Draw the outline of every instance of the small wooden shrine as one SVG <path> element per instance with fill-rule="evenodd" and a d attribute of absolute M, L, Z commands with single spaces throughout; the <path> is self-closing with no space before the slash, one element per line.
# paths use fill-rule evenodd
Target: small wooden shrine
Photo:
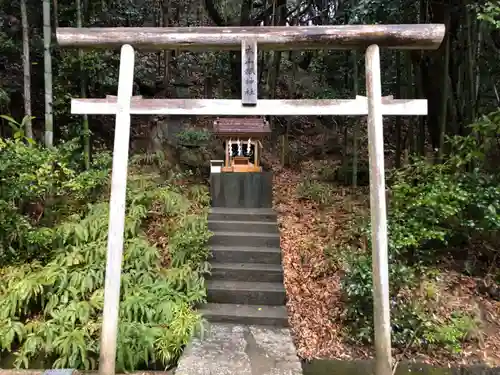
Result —
<path fill-rule="evenodd" d="M 259 160 L 262 148 L 261 139 L 272 132 L 268 123 L 263 117 L 226 117 L 215 120 L 213 126 L 213 130 L 216 135 L 223 140 L 225 152 L 225 158 L 224 163 L 221 169 L 222 172 L 262 172 L 262 168 Z"/>

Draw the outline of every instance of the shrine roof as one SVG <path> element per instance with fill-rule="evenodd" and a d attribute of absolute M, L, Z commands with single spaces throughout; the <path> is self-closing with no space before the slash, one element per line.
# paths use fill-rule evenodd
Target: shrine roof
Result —
<path fill-rule="evenodd" d="M 214 133 L 220 136 L 228 137 L 233 136 L 263 137 L 271 132 L 269 124 L 263 117 L 221 117 L 214 121 L 213 128 Z"/>

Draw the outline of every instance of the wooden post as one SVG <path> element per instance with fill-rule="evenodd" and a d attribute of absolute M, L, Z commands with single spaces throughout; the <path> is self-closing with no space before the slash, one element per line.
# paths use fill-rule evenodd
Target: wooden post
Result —
<path fill-rule="evenodd" d="M 115 128 L 113 156 L 108 236 L 104 296 L 104 303 L 99 366 L 100 375 L 115 375 L 115 369 L 119 311 L 120 293 L 121 271 L 124 237 L 125 212 L 130 126 L 130 108 L 133 89 L 134 59 L 134 49 L 129 45 L 124 45 L 121 49 Z"/>
<path fill-rule="evenodd" d="M 229 167 L 229 139 L 226 139 L 225 146 L 225 167 Z"/>
<path fill-rule="evenodd" d="M 373 288 L 374 308 L 375 346 L 376 352 L 376 375 L 392 375 L 392 369 L 390 309 L 389 296 L 387 223 L 386 210 L 384 155 L 383 126 L 379 46 L 371 45 L 366 52 L 366 87 L 368 102 L 368 138 L 370 173 L 370 200 L 372 243 Z"/>
<path fill-rule="evenodd" d="M 256 167 L 260 167 L 259 152 L 259 144 L 258 140 L 257 140 L 253 142 L 254 146 L 254 155 L 255 163 L 254 163 Z"/>
<path fill-rule="evenodd" d="M 257 52 L 257 43 L 253 40 L 242 40 L 241 47 L 242 60 L 241 67 L 242 72 L 241 81 L 241 85 L 242 105 L 256 106 L 257 104 L 258 93 L 257 64 L 258 53 Z"/>

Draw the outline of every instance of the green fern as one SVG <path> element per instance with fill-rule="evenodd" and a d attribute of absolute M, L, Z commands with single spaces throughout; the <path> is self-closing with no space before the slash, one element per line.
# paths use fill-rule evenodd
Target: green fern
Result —
<path fill-rule="evenodd" d="M 166 366 L 177 359 L 193 334 L 203 333 L 204 321 L 192 307 L 206 299 L 203 275 L 208 269 L 206 261 L 208 256 L 207 241 L 210 235 L 207 229 L 206 213 L 198 211 L 205 206 L 207 201 L 202 188 L 183 196 L 176 187 L 160 185 L 156 176 L 132 177 L 133 182 L 129 185 L 122 273 L 122 287 L 117 355 L 117 366 L 120 371 L 132 371 L 149 363 L 161 363 Z M 16 347 L 16 367 L 27 367 L 42 354 L 53 361 L 52 366 L 58 368 L 67 367 L 89 370 L 96 369 L 99 351 L 101 318 L 104 300 L 104 273 L 106 260 L 108 216 L 109 210 L 107 202 L 87 205 L 83 214 L 73 214 L 52 231 L 54 247 L 51 260 L 43 264 L 39 262 L 12 267 L 0 268 L 0 349 L 9 351 Z M 168 229 L 172 268 L 161 269 L 162 251 L 150 243 L 144 231 L 146 223 L 154 217 L 176 224 Z"/>

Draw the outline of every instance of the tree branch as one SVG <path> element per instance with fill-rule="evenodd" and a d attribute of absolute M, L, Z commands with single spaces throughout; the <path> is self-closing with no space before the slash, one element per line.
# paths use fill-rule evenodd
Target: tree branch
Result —
<path fill-rule="evenodd" d="M 265 18 L 266 18 L 272 15 L 273 11 L 273 4 L 266 9 L 261 12 L 253 19 L 252 24 L 255 26 L 259 25 L 260 23 L 261 22 L 265 20 Z M 286 6 L 286 4 L 281 4 L 283 5 L 279 5 L 274 8 L 277 12 L 282 6 Z"/>
<path fill-rule="evenodd" d="M 299 18 L 310 10 L 312 3 L 313 2 L 309 1 L 304 9 L 294 16 L 294 18 Z M 287 13 L 286 18 L 287 19 L 303 5 L 301 4 L 300 4 L 292 10 Z"/>
<path fill-rule="evenodd" d="M 224 19 L 221 15 L 216 8 L 215 3 L 216 0 L 204 0 L 205 8 L 206 9 L 209 16 L 212 20 L 217 26 L 228 26 L 232 24 L 233 23 L 229 21 Z"/>

